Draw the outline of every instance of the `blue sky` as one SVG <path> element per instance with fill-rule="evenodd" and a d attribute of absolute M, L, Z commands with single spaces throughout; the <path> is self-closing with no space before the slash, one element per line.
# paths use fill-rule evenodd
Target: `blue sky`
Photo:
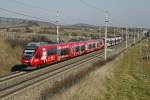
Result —
<path fill-rule="evenodd" d="M 80 0 L 32 0 L 1 0 L 0 7 L 3 8 L 14 11 L 18 12 L 37 17 L 47 20 L 52 20 L 52 21 L 56 20 L 56 11 L 59 10 L 60 12 L 60 22 L 63 24 L 83 23 L 85 23 L 97 25 L 103 25 L 104 23 L 105 10 L 109 11 L 110 15 L 110 25 L 121 26 L 125 26 L 127 25 L 133 27 L 149 27 L 150 25 L 150 20 L 149 22 L 150 16 L 150 9 L 149 4 L 150 6 L 150 0 Z M 34 18 L 25 17 L 23 16 L 10 13 L 0 10 L 0 16 L 9 17 L 14 17 L 28 19 L 32 19 Z"/>

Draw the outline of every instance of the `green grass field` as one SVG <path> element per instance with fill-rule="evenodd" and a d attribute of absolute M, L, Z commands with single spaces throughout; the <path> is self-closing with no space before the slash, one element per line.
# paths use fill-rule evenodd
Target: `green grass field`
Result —
<path fill-rule="evenodd" d="M 112 79 L 108 79 L 106 87 L 107 91 L 104 93 L 103 100 L 150 100 L 150 60 L 143 60 L 142 57 L 142 53 L 141 48 L 143 44 L 147 43 L 148 42 L 144 42 L 144 43 L 136 45 L 136 46 L 129 49 L 123 56 L 120 61 L 116 66 L 114 69 L 113 74 L 114 72 L 114 78 Z"/>

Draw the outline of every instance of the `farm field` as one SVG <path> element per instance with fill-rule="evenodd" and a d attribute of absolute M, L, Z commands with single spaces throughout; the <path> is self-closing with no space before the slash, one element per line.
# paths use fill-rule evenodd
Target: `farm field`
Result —
<path fill-rule="evenodd" d="M 149 100 L 150 96 L 150 60 L 146 59 L 143 59 L 143 55 L 144 53 L 142 48 L 146 48 L 145 47 L 148 43 L 145 39 L 143 42 L 138 44 L 133 47 L 130 48 L 113 61 L 109 63 L 95 71 L 89 74 L 82 80 L 68 89 L 48 99 L 53 100 L 63 100 Z"/>

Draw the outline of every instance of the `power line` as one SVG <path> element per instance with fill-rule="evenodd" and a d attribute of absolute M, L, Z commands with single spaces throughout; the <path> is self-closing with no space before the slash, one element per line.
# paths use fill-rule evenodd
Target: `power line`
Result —
<path fill-rule="evenodd" d="M 39 9 L 44 11 L 50 13 L 50 11 L 52 12 L 55 13 L 56 11 L 45 8 L 36 5 L 31 5 L 32 4 L 25 3 L 21 1 L 18 1 L 18 0 L 13 0 L 13 2 L 15 2 L 24 6 L 26 6 L 26 7 L 36 8 L 36 9 Z M 12 1 L 12 0 L 11 0 Z"/>
<path fill-rule="evenodd" d="M 107 11 L 105 10 L 104 10 L 93 5 L 89 3 L 87 3 L 87 2 L 83 0 L 79 0 L 80 2 L 89 7 L 97 10 L 104 13 Z"/>
<path fill-rule="evenodd" d="M 85 5 L 91 8 L 95 9 L 104 13 L 105 15 L 107 13 L 109 17 L 111 16 L 111 15 L 109 11 L 105 10 L 104 10 L 93 5 L 83 0 L 78 0 L 81 2 Z M 122 25 L 119 21 L 115 19 L 112 17 L 111 18 L 112 19 L 113 18 L 113 21 L 117 22 L 117 23 Z M 125 24 L 124 26 L 126 26 Z M 110 22 L 111 22 L 111 21 L 110 20 Z"/>
<path fill-rule="evenodd" d="M 23 2 L 18 0 L 14 0 L 13 2 L 17 3 L 26 7 L 35 8 L 39 9 L 45 12 L 47 12 L 47 14 L 45 13 L 46 15 L 50 15 L 48 13 L 52 10 L 49 10 L 45 8 L 39 6 L 33 5 L 26 3 Z M 62 14 L 60 15 L 62 15 L 66 18 L 73 21 L 75 20 L 79 20 L 79 18 L 73 18 L 73 16 L 69 16 Z M 51 18 L 50 19 L 56 20 L 56 16 Z M 55 12 L 56 14 L 56 11 L 52 11 Z M 10 0 L 8 0 L 8 1 L 9 1 Z M 42 13 L 43 13 L 43 12 L 42 11 Z M 80 20 L 81 20 L 81 19 L 80 18 Z"/>
<path fill-rule="evenodd" d="M 20 4 L 24 6 L 27 6 L 33 8 L 37 8 L 41 10 L 45 11 L 49 13 L 51 11 L 47 9 L 42 7 L 29 4 L 16 0 L 15 0 L 12 2 L 16 1 L 15 2 Z M 79 20 L 79 18 L 73 18 L 73 16 L 69 16 L 63 15 L 64 17 L 70 20 Z M 52 19 L 56 19 L 56 16 L 52 18 Z M 52 11 L 55 12 L 57 11 Z M 60 12 L 59 11 L 59 13 L 60 13 Z M 47 13 L 47 15 L 48 15 L 48 14 Z M 61 15 L 62 15 L 62 14 L 61 13 Z"/>
<path fill-rule="evenodd" d="M 36 17 L 29 15 L 18 12 L 17 12 L 3 8 L 0 8 L 0 10 L 10 13 L 12 13 L 18 15 L 24 16 L 38 20 L 46 22 L 54 22 L 54 21 L 42 19 L 43 18 Z"/>
<path fill-rule="evenodd" d="M 56 11 L 53 11 L 39 6 L 36 6 L 36 5 L 31 5 L 32 4 L 25 3 L 21 1 L 18 1 L 18 0 L 13 0 L 13 4 L 14 2 L 19 4 L 25 6 L 25 7 L 30 7 L 31 8 L 39 9 L 42 10 L 42 12 L 39 12 L 47 15 L 49 15 L 52 11 L 54 15 L 56 13 Z M 57 18 L 56 17 L 52 17 L 51 19 Z M 8 0 L 9 2 L 10 0 Z M 45 11 L 43 12 L 43 11 Z M 11 1 L 12 1 L 12 0 Z"/>
<path fill-rule="evenodd" d="M 26 3 L 23 2 L 18 0 L 14 0 L 13 2 L 15 2 L 26 7 L 36 8 L 41 10 L 45 12 L 49 12 L 48 13 L 51 11 L 47 9 L 42 7 L 33 5 Z M 81 19 L 77 18 L 72 18 L 74 17 L 70 16 L 63 15 L 64 17 L 68 19 L 73 21 L 76 20 L 80 20 L 81 22 Z M 90 7 L 93 7 L 95 9 L 99 10 L 101 9 L 93 6 Z M 85 5 L 86 3 L 88 7 L 88 4 L 89 6 L 91 5 L 87 3 L 85 1 L 82 2 L 85 2 Z M 56 17 L 54 17 L 50 19 L 56 20 Z M 101 11 L 104 12 L 104 10 Z M 83 1 L 81 0 L 81 2 Z M 47 13 L 46 15 L 48 15 Z M 8 0 L 8 1 L 9 1 L 10 0 Z M 43 12 L 42 11 L 42 13 L 43 13 Z"/>

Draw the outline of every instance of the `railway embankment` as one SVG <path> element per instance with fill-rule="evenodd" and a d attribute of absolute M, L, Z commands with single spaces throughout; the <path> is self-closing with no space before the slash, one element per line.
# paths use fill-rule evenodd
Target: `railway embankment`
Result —
<path fill-rule="evenodd" d="M 150 96 L 150 79 L 149 81 L 150 75 L 150 63 L 149 59 L 146 59 L 142 57 L 145 56 L 145 50 L 147 50 L 148 46 L 148 41 L 144 40 L 144 41 L 130 48 L 126 51 L 120 55 L 114 60 L 108 63 L 101 67 L 101 63 L 97 63 L 92 67 L 96 66 L 97 70 L 91 72 L 86 75 L 82 80 L 75 82 L 73 80 L 72 84 L 75 83 L 71 87 L 62 89 L 62 91 L 52 96 L 50 95 L 50 91 L 45 92 L 46 94 L 44 99 L 49 100 L 99 100 L 149 100 Z"/>

